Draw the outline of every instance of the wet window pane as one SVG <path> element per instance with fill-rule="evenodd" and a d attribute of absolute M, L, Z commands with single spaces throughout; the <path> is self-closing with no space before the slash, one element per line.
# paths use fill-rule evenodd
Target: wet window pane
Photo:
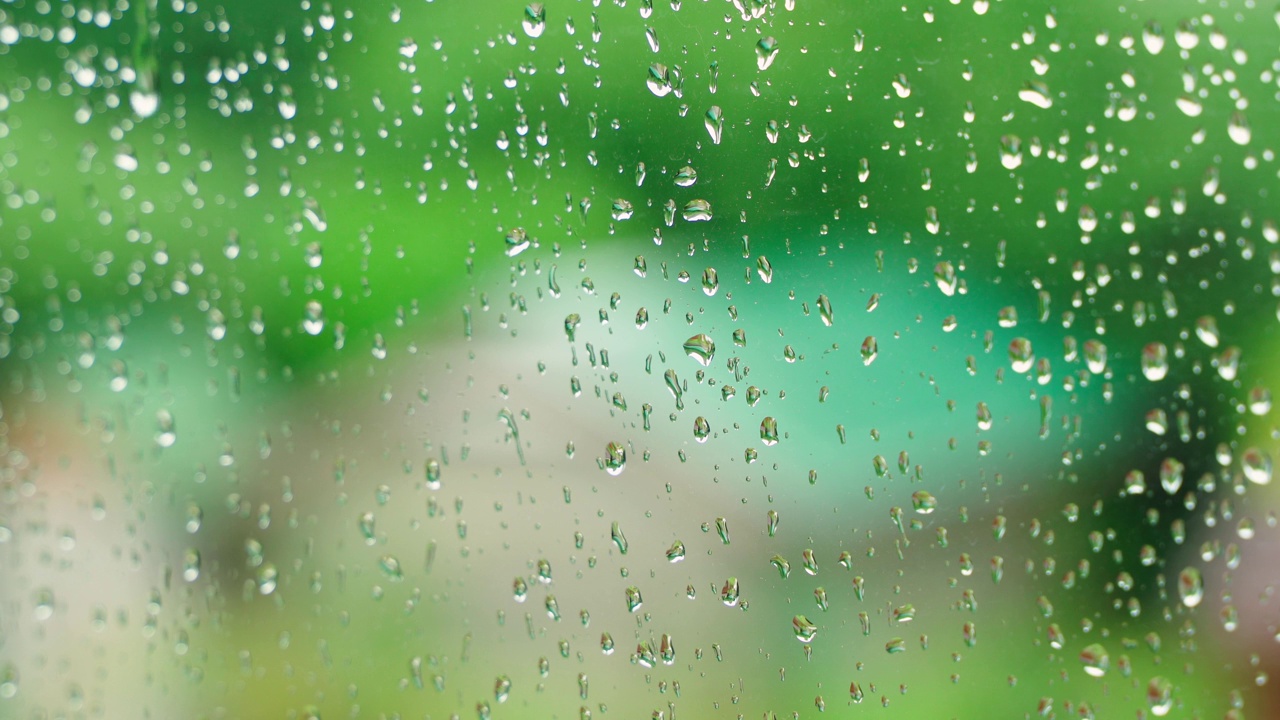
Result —
<path fill-rule="evenodd" d="M 3 0 L 0 20 L 0 718 L 808 718 L 876 709 L 887 717 L 1265 718 L 1280 715 L 1271 677 L 1280 660 L 1273 455 L 1280 451 L 1269 386 L 1277 379 L 1280 261 L 1276 9 L 1251 2 L 1072 3 L 954 0 L 907 4 L 766 0 L 365 1 Z"/>

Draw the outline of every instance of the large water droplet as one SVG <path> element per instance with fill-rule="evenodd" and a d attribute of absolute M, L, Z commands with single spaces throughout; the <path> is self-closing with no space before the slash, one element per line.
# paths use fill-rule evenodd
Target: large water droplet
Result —
<path fill-rule="evenodd" d="M 775 38 L 770 36 L 763 38 L 757 42 L 756 47 L 757 66 L 760 71 L 768 69 L 775 59 L 778 53 L 778 43 Z"/>
<path fill-rule="evenodd" d="M 824 294 L 820 294 L 816 301 L 821 319 L 825 326 L 831 327 L 833 321 L 833 313 L 831 303 L 828 297 Z"/>
<path fill-rule="evenodd" d="M 654 95 L 658 97 L 662 97 L 670 93 L 673 90 L 668 69 L 665 65 L 659 63 L 655 63 L 649 66 L 646 82 L 647 86 Z"/>
<path fill-rule="evenodd" d="M 930 514 L 935 511 L 938 505 L 936 498 L 927 491 L 920 490 L 913 493 L 912 498 L 913 507 L 917 513 L 924 514 Z"/>
<path fill-rule="evenodd" d="M 1051 94 L 1048 88 L 1043 82 L 1037 81 L 1029 81 L 1019 92 L 1020 99 L 1042 109 L 1048 109 L 1052 107 L 1053 103 Z"/>
<path fill-rule="evenodd" d="M 860 355 L 865 366 L 869 366 L 874 361 L 878 355 L 878 344 L 875 336 L 867 336 L 862 343 L 860 350 Z"/>
<path fill-rule="evenodd" d="M 715 344 L 713 340 L 705 334 L 697 334 L 687 339 L 683 346 L 685 353 L 704 367 L 709 366 L 715 354 Z"/>
<path fill-rule="evenodd" d="M 1172 698 L 1173 684 L 1167 679 L 1161 676 L 1156 676 L 1151 679 L 1148 685 L 1146 693 L 1147 701 L 1153 715 L 1160 717 L 1167 715 L 1172 708 L 1173 703 Z"/>
<path fill-rule="evenodd" d="M 948 261 L 942 261 L 935 266 L 934 275 L 935 282 L 942 293 L 947 296 L 951 296 L 955 294 L 957 283 L 957 278 L 955 269 L 952 263 Z"/>
<path fill-rule="evenodd" d="M 722 110 L 719 106 L 713 106 L 706 112 L 705 119 L 705 126 L 713 144 L 720 145 L 724 122 Z"/>
<path fill-rule="evenodd" d="M 1015 339 L 1009 344 L 1008 353 L 1012 370 L 1020 374 L 1030 371 L 1034 364 L 1035 357 L 1031 342 L 1026 338 L 1020 337 Z"/>
<path fill-rule="evenodd" d="M 1270 455 L 1256 447 L 1249 447 L 1241 457 L 1241 464 L 1243 473 L 1248 480 L 1256 484 L 1263 485 L 1269 484 L 1272 478 L 1272 461 Z"/>
<path fill-rule="evenodd" d="M 1232 114 L 1228 124 L 1228 134 L 1231 140 L 1239 145 L 1248 145 L 1251 140 L 1251 130 L 1246 118 L 1241 112 L 1237 111 Z"/>
<path fill-rule="evenodd" d="M 682 212 L 682 217 L 689 222 L 710 221 L 713 217 L 711 203 L 704 199 L 693 199 L 686 203 Z"/>
<path fill-rule="evenodd" d="M 779 438 L 776 419 L 772 417 L 765 417 L 762 421 L 760 427 L 760 436 L 763 443 L 768 446 L 772 446 L 777 444 Z"/>
<path fill-rule="evenodd" d="M 1144 375 L 1149 381 L 1159 381 L 1164 379 L 1168 371 L 1168 349 L 1163 343 L 1153 342 L 1144 346 L 1141 355 L 1141 368 Z"/>
<path fill-rule="evenodd" d="M 1080 654 L 1080 660 L 1084 667 L 1084 672 L 1093 677 L 1103 677 L 1107 672 L 1110 665 L 1109 655 L 1101 644 L 1095 643 L 1084 648 Z"/>
<path fill-rule="evenodd" d="M 811 642 L 816 636 L 818 627 L 803 615 L 795 615 L 792 621 L 793 631 L 797 640 L 806 643 Z"/>
<path fill-rule="evenodd" d="M 1199 570 L 1193 567 L 1187 567 L 1180 572 L 1178 579 L 1178 593 L 1183 604 L 1189 608 L 1194 608 L 1200 604 L 1204 596 L 1204 590 L 1202 576 Z"/>
<path fill-rule="evenodd" d="M 606 452 L 604 460 L 604 467 L 609 474 L 615 476 L 619 475 L 625 468 L 626 464 L 626 452 L 624 447 L 617 442 L 610 442 L 606 447 Z"/>
<path fill-rule="evenodd" d="M 546 17 L 545 8 L 542 3 L 531 3 L 524 9 L 524 16 L 522 20 L 522 26 L 527 36 L 531 38 L 539 38 L 543 33 L 546 26 Z"/>

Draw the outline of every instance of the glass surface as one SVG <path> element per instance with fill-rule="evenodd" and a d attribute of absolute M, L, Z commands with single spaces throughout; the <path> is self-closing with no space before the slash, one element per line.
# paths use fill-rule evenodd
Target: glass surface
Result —
<path fill-rule="evenodd" d="M 1280 13 L 1253 0 L 1144 2 L 704 0 L 423 1 L 0 0 L 0 718 L 809 718 L 871 711 L 893 718 L 1280 718 L 1277 501 L 1272 464 L 1279 437 L 1269 389 L 1280 371 L 1280 230 L 1276 223 Z"/>

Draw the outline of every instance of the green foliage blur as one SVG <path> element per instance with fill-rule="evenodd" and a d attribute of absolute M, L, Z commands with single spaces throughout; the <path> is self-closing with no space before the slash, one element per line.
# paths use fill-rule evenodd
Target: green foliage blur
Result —
<path fill-rule="evenodd" d="M 0 531 L 0 717 L 636 717 L 805 717 L 879 704 L 903 717 L 1271 717 L 1280 709 L 1267 678 L 1276 665 L 1271 401 L 1276 321 L 1276 18 L 1252 3 L 822 2 L 815 0 L 606 0 L 553 2 L 0 1 Z M 700 333 L 716 344 L 705 366 L 682 349 Z M 741 582 L 742 599 L 721 597 L 731 577 Z"/>

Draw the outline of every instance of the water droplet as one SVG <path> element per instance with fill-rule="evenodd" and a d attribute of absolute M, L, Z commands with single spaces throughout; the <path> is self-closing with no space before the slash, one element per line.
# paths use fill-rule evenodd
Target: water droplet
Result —
<path fill-rule="evenodd" d="M 129 97 L 130 107 L 138 117 L 143 119 L 151 117 L 158 111 L 159 101 L 159 94 L 153 90 L 138 88 L 130 91 Z"/>
<path fill-rule="evenodd" d="M 790 566 L 788 561 L 780 555 L 776 554 L 771 558 L 770 562 L 778 572 L 780 577 L 783 579 L 787 579 L 790 574 Z"/>
<path fill-rule="evenodd" d="M 686 340 L 683 346 L 685 353 L 704 367 L 709 366 L 715 354 L 715 343 L 711 338 L 704 334 L 697 334 Z"/>
<path fill-rule="evenodd" d="M 257 584 L 260 595 L 271 595 L 277 587 L 278 573 L 274 565 L 270 563 L 266 563 L 259 568 L 257 575 Z"/>
<path fill-rule="evenodd" d="M 528 591 L 528 585 L 524 578 L 520 577 L 516 577 L 513 583 L 513 598 L 518 603 L 522 603 L 527 599 Z"/>
<path fill-rule="evenodd" d="M 761 280 L 767 284 L 771 283 L 773 276 L 773 269 L 771 264 L 767 258 L 763 255 L 757 258 L 757 272 Z"/>
<path fill-rule="evenodd" d="M 1153 55 L 1159 54 L 1163 49 L 1165 42 L 1162 25 L 1158 22 L 1153 20 L 1147 23 L 1144 28 L 1142 38 L 1143 44 L 1149 53 Z"/>
<path fill-rule="evenodd" d="M 660 63 L 652 63 L 649 68 L 646 81 L 647 86 L 654 95 L 658 97 L 663 97 L 670 93 L 673 89 L 668 68 L 664 65 Z"/>
<path fill-rule="evenodd" d="M 658 53 L 660 50 L 660 44 L 656 29 L 647 25 L 645 35 L 647 43 L 653 53 Z"/>
<path fill-rule="evenodd" d="M 807 574 L 814 577 L 818 572 L 818 562 L 812 549 L 805 549 L 802 553 L 802 566 Z"/>
<path fill-rule="evenodd" d="M 698 176 L 697 170 L 690 166 L 686 165 L 676 172 L 674 181 L 677 186 L 682 187 L 688 187 L 692 186 L 697 182 Z"/>
<path fill-rule="evenodd" d="M 630 219 L 634 213 L 634 209 L 632 203 L 626 199 L 618 198 L 613 200 L 611 210 L 611 216 L 614 221 L 625 221 Z"/>
<path fill-rule="evenodd" d="M 1236 111 L 1232 115 L 1229 121 L 1228 128 L 1228 135 L 1232 141 L 1241 146 L 1248 145 L 1251 140 L 1251 129 L 1243 113 Z"/>
<path fill-rule="evenodd" d="M 861 356 L 864 366 L 869 366 L 876 358 L 878 354 L 878 345 L 875 336 L 867 336 L 862 343 L 860 351 Z"/>
<path fill-rule="evenodd" d="M 816 301 L 822 322 L 828 327 L 832 326 L 833 318 L 833 312 L 829 298 L 824 294 L 820 294 Z"/>
<path fill-rule="evenodd" d="M 1216 320 L 1213 316 L 1203 316 L 1196 321 L 1196 332 L 1197 338 L 1207 346 L 1211 348 L 1216 348 L 1220 342 L 1219 332 Z"/>
<path fill-rule="evenodd" d="M 517 227 L 510 230 L 505 236 L 506 248 L 506 255 L 509 257 L 514 257 L 525 251 L 530 245 L 530 240 L 527 233 L 523 227 Z"/>
<path fill-rule="evenodd" d="M 770 36 L 763 38 L 757 42 L 756 47 L 757 66 L 760 71 L 768 69 L 775 59 L 778 53 L 778 43 L 775 38 Z"/>
<path fill-rule="evenodd" d="M 668 369 L 664 374 L 664 382 L 676 401 L 676 409 L 681 411 L 684 407 L 683 400 L 683 388 L 674 369 Z M 731 387 L 726 385 L 725 388 Z"/>
<path fill-rule="evenodd" d="M 803 615 L 795 615 L 792 621 L 793 631 L 797 640 L 806 643 L 811 642 L 816 636 L 818 627 Z"/>
<path fill-rule="evenodd" d="M 715 525 L 716 531 L 721 540 L 724 545 L 730 545 L 730 536 L 727 519 L 723 517 L 717 517 L 715 520 Z"/>
<path fill-rule="evenodd" d="M 626 605 L 629 612 L 634 613 L 642 606 L 643 602 L 640 590 L 635 586 L 628 586 L 625 591 Z"/>
<path fill-rule="evenodd" d="M 859 705 L 865 698 L 864 692 L 859 683 L 855 682 L 851 682 L 850 689 L 850 697 L 852 702 Z"/>
<path fill-rule="evenodd" d="M 1052 107 L 1053 103 L 1051 94 L 1048 88 L 1043 82 L 1037 81 L 1028 81 L 1019 92 L 1020 99 L 1042 109 L 1048 109 Z"/>
<path fill-rule="evenodd" d="M 724 122 L 722 111 L 719 106 L 712 106 L 705 114 L 705 126 L 713 144 L 718 145 L 721 141 Z"/>
<path fill-rule="evenodd" d="M 935 267 L 934 274 L 934 278 L 938 288 L 945 296 L 951 296 L 955 294 L 957 283 L 957 278 L 954 266 L 948 261 L 944 261 L 938 263 Z"/>
<path fill-rule="evenodd" d="M 760 427 L 760 436 L 763 443 L 767 446 L 772 446 L 777 444 L 779 439 L 776 419 L 772 417 L 765 417 L 762 421 Z"/>
<path fill-rule="evenodd" d="M 712 206 L 706 199 L 693 199 L 686 203 L 683 209 L 682 214 L 683 219 L 689 222 L 697 222 L 708 221 L 713 218 Z"/>
<path fill-rule="evenodd" d="M 1168 349 L 1163 343 L 1153 342 L 1144 346 L 1141 355 L 1141 368 L 1144 375 L 1150 381 L 1159 381 L 1164 379 L 1168 371 Z"/>
<path fill-rule="evenodd" d="M 1170 457 L 1162 461 L 1159 471 L 1159 474 L 1162 487 L 1171 495 L 1177 493 L 1181 487 L 1183 482 L 1184 465 L 1176 459 Z"/>
<path fill-rule="evenodd" d="M 1110 665 L 1110 659 L 1104 647 L 1100 644 L 1094 643 L 1084 648 L 1079 656 L 1085 672 L 1092 677 L 1103 677 L 1107 672 Z"/>
<path fill-rule="evenodd" d="M 303 329 L 308 335 L 316 336 L 323 330 L 325 322 L 324 318 L 322 305 L 316 300 L 309 300 L 304 307 Z"/>
<path fill-rule="evenodd" d="M 727 606 L 732 607 L 738 604 L 740 597 L 740 588 L 739 583 L 736 577 L 730 577 L 725 582 L 720 592 L 720 596 L 723 603 Z"/>
<path fill-rule="evenodd" d="M 543 3 L 532 3 L 525 7 L 522 23 L 524 31 L 529 38 L 539 38 L 543 33 L 546 26 L 546 15 Z"/>
<path fill-rule="evenodd" d="M 685 557 L 686 552 L 684 543 L 679 540 L 675 540 L 666 552 L 666 557 L 669 563 L 676 563 L 682 561 Z"/>
<path fill-rule="evenodd" d="M 1035 357 L 1031 342 L 1026 338 L 1020 337 L 1015 339 L 1009 344 L 1008 353 L 1012 370 L 1016 373 L 1021 374 L 1030 371 L 1034 364 Z"/>
<path fill-rule="evenodd" d="M 1272 478 L 1272 461 L 1270 455 L 1256 447 L 1249 447 L 1241 457 L 1241 466 L 1246 479 L 1256 484 L 1263 485 L 1269 484 Z"/>
<path fill-rule="evenodd" d="M 1272 405 L 1271 393 L 1267 387 L 1256 386 L 1250 390 L 1248 402 L 1250 412 L 1258 416 L 1262 416 L 1269 413 Z"/>
<path fill-rule="evenodd" d="M 710 424 L 705 417 L 699 416 L 694 421 L 694 426 L 693 433 L 696 440 L 700 443 L 705 443 L 711 432 Z"/>
<path fill-rule="evenodd" d="M 904 99 L 910 97 L 912 89 L 910 83 L 905 74 L 899 73 L 892 79 L 892 84 L 896 94 L 900 98 Z"/>
<path fill-rule="evenodd" d="M 1106 368 L 1108 358 L 1106 345 L 1095 339 L 1091 339 L 1086 341 L 1083 348 L 1085 361 L 1088 368 L 1091 373 L 1100 374 L 1104 372 Z"/>
<path fill-rule="evenodd" d="M 399 581 L 403 579 L 403 574 L 400 563 L 397 558 L 391 555 L 385 555 L 380 558 L 379 566 L 385 576 L 392 581 Z"/>
<path fill-rule="evenodd" d="M 1000 144 L 1000 153 L 1002 166 L 1009 170 L 1014 170 L 1021 166 L 1023 157 L 1020 137 L 1013 135 L 1006 135 L 1001 137 Z"/>
<path fill-rule="evenodd" d="M 1147 687 L 1146 695 L 1147 701 L 1153 715 L 1160 717 L 1167 715 L 1172 708 L 1173 704 L 1172 698 L 1173 684 L 1167 679 L 1161 676 L 1156 676 L 1151 679 Z"/>
<path fill-rule="evenodd" d="M 912 498 L 913 507 L 918 514 L 931 514 L 937 507 L 937 500 L 933 495 L 923 490 L 920 490 L 913 493 Z"/>
<path fill-rule="evenodd" d="M 625 469 L 626 463 L 626 452 L 624 447 L 620 444 L 616 442 L 610 442 L 606 447 L 606 452 L 604 460 L 604 466 L 606 470 L 610 475 L 617 476 Z"/>
<path fill-rule="evenodd" d="M 193 548 L 187 548 L 184 553 L 182 576 L 186 582 L 193 582 L 199 578 L 201 567 L 201 556 L 199 551 Z"/>
<path fill-rule="evenodd" d="M 1178 578 L 1178 593 L 1183 604 L 1189 608 L 1194 608 L 1200 604 L 1204 596 L 1203 580 L 1199 570 L 1193 567 L 1187 567 L 1182 570 Z"/>

